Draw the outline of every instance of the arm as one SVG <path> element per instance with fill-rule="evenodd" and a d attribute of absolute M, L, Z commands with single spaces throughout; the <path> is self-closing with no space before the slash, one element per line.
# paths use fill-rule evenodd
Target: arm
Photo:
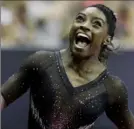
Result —
<path fill-rule="evenodd" d="M 1 90 L 1 97 L 0 95 L 1 103 L 0 108 L 2 109 L 6 107 L 11 103 L 13 102 L 18 98 L 25 93 L 30 86 L 32 82 L 32 78 L 34 78 L 35 73 L 32 68 L 33 68 L 31 55 L 29 58 L 25 60 L 23 64 L 20 68 L 18 72 L 13 75 L 2 85 Z"/>
<path fill-rule="evenodd" d="M 46 51 L 39 51 L 32 55 L 27 58 L 24 62 L 22 66 L 23 67 L 20 67 L 19 71 L 8 79 L 8 81 L 3 84 L 1 90 L 2 97 L 2 101 L 1 108 L 3 108 L 13 102 L 27 91 L 27 89 L 31 87 L 31 86 L 34 87 L 35 85 L 39 85 L 40 81 L 41 82 L 43 70 L 49 66 L 54 62 L 55 58 L 54 52 Z"/>
<path fill-rule="evenodd" d="M 128 107 L 128 96 L 127 91 L 123 83 L 118 79 L 117 79 L 111 84 L 113 84 L 113 88 L 111 88 L 110 94 L 111 94 L 109 98 L 109 101 L 105 111 L 106 111 L 106 114 L 110 119 L 118 128 L 119 129 L 134 129 L 134 117 Z"/>

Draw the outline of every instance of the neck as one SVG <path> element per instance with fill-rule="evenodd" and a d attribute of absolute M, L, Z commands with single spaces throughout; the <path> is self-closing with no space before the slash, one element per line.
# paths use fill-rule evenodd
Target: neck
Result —
<path fill-rule="evenodd" d="M 69 49 L 67 49 L 63 51 L 62 54 L 64 65 L 66 67 L 68 67 L 79 73 L 86 73 L 100 71 L 106 69 L 106 68 L 103 63 L 100 62 L 97 57 L 91 57 L 87 59 L 79 59 L 73 56 Z"/>

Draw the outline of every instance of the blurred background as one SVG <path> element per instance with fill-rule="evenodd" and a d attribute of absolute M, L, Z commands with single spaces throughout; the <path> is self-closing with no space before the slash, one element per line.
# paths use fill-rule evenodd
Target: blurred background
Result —
<path fill-rule="evenodd" d="M 115 37 L 113 41 L 114 42 L 120 45 L 120 50 L 119 54 L 111 56 L 108 63 L 109 67 L 109 71 L 118 76 L 124 81 L 128 89 L 129 99 L 129 107 L 134 114 L 134 103 L 133 99 L 134 95 L 134 67 L 134 19 L 134 1 L 110 1 L 98 0 L 90 1 L 92 0 L 70 1 L 54 1 L 56 0 L 48 1 L 22 1 L 24 0 L 16 1 L 9 1 L 0 1 L 1 11 L 0 35 L 1 39 L 1 83 L 3 84 L 13 73 L 17 71 L 24 59 L 29 55 L 39 50 L 51 50 L 55 49 L 58 50 L 67 47 L 68 43 L 68 33 L 72 22 L 76 14 L 82 9 L 92 4 L 100 3 L 104 4 L 113 9 L 117 16 L 118 17 L 117 26 L 115 33 Z M 2 129 L 27 129 L 29 100 L 29 91 L 19 99 L 12 104 L 2 112 Z M 115 129 L 115 126 L 107 118 L 104 113 L 97 121 L 95 129 Z"/>
<path fill-rule="evenodd" d="M 1 45 L 2 49 L 25 49 L 29 48 L 30 49 L 34 48 L 49 49 L 58 49 L 66 47 L 68 43 L 68 34 L 70 27 L 71 24 L 76 14 L 82 9 L 92 4 L 101 3 L 106 5 L 112 9 L 113 9 L 116 14 L 117 14 L 118 20 L 117 25 L 114 42 L 116 42 L 120 43 L 121 47 L 121 49 L 134 49 L 134 27 L 133 25 L 134 21 L 134 17 L 133 13 L 134 9 L 134 1 L 107 1 L 103 0 L 95 1 L 88 0 L 78 1 L 54 1 L 56 0 L 48 1 L 25 1 L 21 0 L 19 1 L 2 1 L 0 2 L 1 8 L 1 22 L 0 26 L 1 30 L 0 34 L 1 38 Z"/>

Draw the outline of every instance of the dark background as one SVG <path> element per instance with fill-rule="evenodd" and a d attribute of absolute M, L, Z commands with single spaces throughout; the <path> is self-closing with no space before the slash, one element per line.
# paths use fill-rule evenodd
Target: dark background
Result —
<path fill-rule="evenodd" d="M 129 107 L 134 114 L 134 99 L 133 101 L 134 93 L 134 52 L 121 52 L 117 55 L 114 55 L 110 57 L 109 62 L 109 70 L 115 75 L 119 76 L 125 83 L 128 89 L 129 99 Z M 28 100 L 29 92 L 28 92 L 12 104 L 9 107 L 2 111 L 2 129 L 27 129 L 28 110 L 29 98 Z M 36 51 L 31 51 L 9 50 L 3 50 L 1 54 L 1 81 L 2 85 L 14 72 L 16 72 L 23 61 L 28 55 L 33 53 Z M 96 124 L 96 129 L 114 129 L 115 127 L 106 117 L 104 113 L 97 121 Z"/>

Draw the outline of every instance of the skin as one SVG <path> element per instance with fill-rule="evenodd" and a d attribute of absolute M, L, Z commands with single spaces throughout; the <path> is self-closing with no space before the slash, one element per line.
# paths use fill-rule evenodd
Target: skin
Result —
<path fill-rule="evenodd" d="M 94 7 L 90 7 L 80 12 L 76 17 L 72 25 L 70 33 L 70 46 L 68 49 L 61 51 L 62 58 L 64 66 L 65 69 L 69 79 L 73 86 L 76 87 L 80 86 L 93 80 L 103 71 L 107 68 L 106 67 L 102 62 L 100 62 L 98 58 L 100 53 L 101 48 L 103 44 L 107 44 L 112 41 L 111 40 L 110 36 L 108 34 L 108 26 L 106 18 L 104 14 L 98 9 Z M 118 128 L 119 129 L 134 129 L 134 118 L 131 112 L 129 111 L 128 106 L 128 96 L 125 87 L 122 88 L 122 83 L 118 80 L 115 81 L 110 83 L 116 84 L 115 85 L 114 90 L 110 90 L 111 98 L 109 98 L 109 102 L 105 111 L 108 117 Z M 77 48 L 75 44 L 76 44 L 75 40 L 76 34 L 79 32 L 83 33 L 89 36 L 91 40 L 91 44 L 82 49 Z M 116 91 L 117 95 L 114 91 Z"/>
<path fill-rule="evenodd" d="M 70 47 L 67 49 L 63 51 L 61 51 L 61 54 L 63 58 L 64 67 L 65 67 L 67 73 L 70 80 L 75 87 L 89 82 L 89 80 L 91 81 L 93 80 L 101 73 L 106 69 L 106 66 L 102 63 L 100 62 L 98 58 L 100 53 L 101 47 L 102 44 L 108 40 L 110 41 L 110 37 L 107 33 L 108 29 L 107 21 L 105 16 L 101 11 L 96 8 L 92 7 L 91 7 L 84 10 L 77 15 L 73 23 L 72 27 L 70 31 Z M 89 36 L 91 40 L 91 43 L 84 48 L 82 49 L 78 49 L 75 44 L 75 38 L 77 33 L 79 33 L 79 32 L 83 33 Z"/>

